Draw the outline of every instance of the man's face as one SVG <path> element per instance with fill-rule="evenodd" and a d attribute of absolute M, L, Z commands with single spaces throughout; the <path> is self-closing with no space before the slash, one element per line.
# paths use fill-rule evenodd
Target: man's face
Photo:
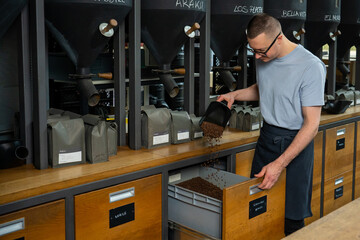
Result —
<path fill-rule="evenodd" d="M 272 39 L 265 35 L 265 33 L 262 33 L 253 39 L 248 39 L 249 44 L 250 48 L 249 50 L 254 53 L 255 58 L 258 59 L 262 60 L 264 62 L 268 62 L 276 58 L 279 54 L 279 50 L 278 41 L 279 37 L 281 37 L 281 33 L 279 33 L 276 37 Z"/>

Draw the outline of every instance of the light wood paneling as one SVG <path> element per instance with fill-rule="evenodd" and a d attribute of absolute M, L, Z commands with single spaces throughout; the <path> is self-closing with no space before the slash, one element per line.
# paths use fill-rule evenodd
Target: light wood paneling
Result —
<path fill-rule="evenodd" d="M 307 225 L 319 219 L 320 217 L 321 198 L 321 184 L 316 184 L 318 185 L 313 185 L 312 197 L 311 204 L 311 208 L 313 215 L 314 216 L 305 219 L 305 224 Z"/>
<path fill-rule="evenodd" d="M 272 189 L 263 191 L 250 195 L 249 191 L 250 187 L 260 183 L 263 179 L 253 179 L 224 189 L 223 204 L 223 217 L 222 236 L 224 240 L 239 239 L 256 240 L 261 239 L 265 239 L 269 240 L 274 239 L 279 239 L 284 236 L 285 203 L 285 195 L 286 173 L 284 170 L 278 181 Z M 262 197 L 267 195 L 267 211 L 253 218 L 249 219 L 249 203 L 254 200 Z"/>
<path fill-rule="evenodd" d="M 249 177 L 250 177 L 251 172 L 252 162 L 254 156 L 255 150 L 253 149 L 251 150 L 250 150 L 242 152 L 236 154 L 236 169 L 235 173 L 242 176 Z"/>
<path fill-rule="evenodd" d="M 314 158 L 313 177 L 313 186 L 320 184 L 321 184 L 322 176 L 322 167 L 323 147 L 323 131 L 319 132 L 318 133 L 314 139 Z"/>
<path fill-rule="evenodd" d="M 83 164 L 56 169 L 51 169 L 37 170 L 31 165 L 25 165 L 17 168 L 1 170 L 0 179 L 0 204 L 3 204 L 30 197 L 72 187 L 138 171 L 173 163 L 194 157 L 210 154 L 214 152 L 214 148 L 209 145 L 205 138 L 177 145 L 173 145 L 150 149 L 131 150 L 126 146 L 118 147 L 117 155 L 110 157 L 108 162 L 93 164 Z M 256 142 L 260 131 L 244 132 L 226 129 L 220 141 L 216 146 L 216 150 L 220 151 L 233 148 L 245 144 Z"/>
<path fill-rule="evenodd" d="M 326 137 L 325 160 L 325 166 L 324 177 L 325 181 L 338 175 L 345 172 L 353 169 L 354 151 L 354 135 L 355 123 L 350 123 L 352 124 L 348 124 L 326 130 Z M 336 151 L 336 141 L 345 138 L 345 148 Z M 345 134 L 339 135 L 338 136 L 337 132 L 345 128 Z"/>
<path fill-rule="evenodd" d="M 322 167 L 323 145 L 323 132 L 318 132 L 318 133 L 314 139 L 314 158 L 313 179 L 313 187 L 311 205 L 313 216 L 305 219 L 305 224 L 307 225 L 316 220 L 320 218 L 321 196 L 321 191 L 322 171 Z"/>
<path fill-rule="evenodd" d="M 355 199 L 360 197 L 360 166 L 356 168 L 355 173 L 355 182 L 354 197 Z"/>
<path fill-rule="evenodd" d="M 110 157 L 109 162 L 94 164 L 84 164 L 57 169 L 47 169 L 39 171 L 31 165 L 27 165 L 15 168 L 1 170 L 0 179 L 0 204 L 4 204 L 31 197 L 88 183 L 129 173 L 176 162 L 189 158 L 195 157 L 211 153 L 211 149 L 205 139 L 200 139 L 183 144 L 168 146 L 152 149 L 143 149 L 135 151 L 126 147 L 118 147 L 118 152 L 116 156 Z M 244 132 L 238 130 L 226 129 L 219 143 L 218 151 L 229 149 L 250 143 L 256 142 L 260 131 Z M 330 114 L 322 113 L 320 125 L 331 123 L 342 120 L 360 116 L 360 106 L 356 106 L 348 108 L 344 114 Z"/>
<path fill-rule="evenodd" d="M 26 240 L 56 240 L 65 239 L 65 201 L 63 200 L 53 202 L 44 204 L 34 207 L 19 211 L 9 214 L 0 216 L 0 224 L 4 224 L 18 219 L 24 218 L 25 228 L 21 230 L 11 233 L 5 235 L 0 237 L 1 240 L 11 240 L 18 239 L 23 237 Z"/>
<path fill-rule="evenodd" d="M 171 232 L 170 230 L 169 233 L 168 239 L 175 240 L 209 240 L 214 239 L 214 237 L 207 235 L 206 235 L 188 227 L 183 226 L 179 224 L 172 222 L 171 221 L 171 226 L 168 227 L 171 228 Z"/>
<path fill-rule="evenodd" d="M 340 114 L 328 114 L 324 112 L 322 112 L 321 116 L 320 125 L 322 125 L 335 122 L 359 116 L 360 110 L 360 106 L 352 106 L 354 107 L 349 107 L 344 113 Z"/>
<path fill-rule="evenodd" d="M 324 216 L 328 214 L 338 208 L 352 201 L 352 189 L 353 175 L 353 171 L 348 171 L 348 172 L 338 175 L 335 177 L 324 182 L 324 201 L 323 214 Z M 335 189 L 338 189 L 339 187 L 343 187 L 343 196 L 339 197 L 340 198 L 335 199 Z M 343 178 L 343 182 L 339 184 L 335 185 L 336 181 L 340 179 L 341 178 Z"/>
<path fill-rule="evenodd" d="M 162 224 L 161 181 L 161 174 L 152 176 L 111 187 L 75 196 L 75 229 L 76 239 L 92 239 L 96 240 L 101 239 L 161 239 Z M 135 215 L 135 220 L 110 228 L 109 221 L 109 210 L 127 205 L 134 203 Z M 109 194 L 129 189 L 134 187 L 135 195 L 115 202 L 110 203 L 109 198 Z"/>
<path fill-rule="evenodd" d="M 356 167 L 360 167 L 360 122 L 357 122 L 357 139 L 356 154 Z"/>
<path fill-rule="evenodd" d="M 360 198 L 353 201 L 322 218 L 292 234 L 285 238 L 287 240 L 346 240 L 344 239 L 352 240 L 359 239 L 360 233 L 359 223 L 360 221 Z"/>
<path fill-rule="evenodd" d="M 357 144 L 356 153 L 355 178 L 355 183 L 354 181 L 355 187 L 354 198 L 359 198 L 360 196 L 360 122 L 358 122 L 357 125 Z"/>

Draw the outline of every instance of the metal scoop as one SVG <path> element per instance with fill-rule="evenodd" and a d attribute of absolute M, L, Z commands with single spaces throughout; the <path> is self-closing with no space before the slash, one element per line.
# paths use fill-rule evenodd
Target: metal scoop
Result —
<path fill-rule="evenodd" d="M 215 101 L 210 103 L 204 115 L 201 119 L 199 123 L 200 127 L 203 122 L 203 121 L 210 122 L 223 127 L 225 128 L 231 116 L 231 111 L 227 106 L 227 105 L 222 102 Z"/>

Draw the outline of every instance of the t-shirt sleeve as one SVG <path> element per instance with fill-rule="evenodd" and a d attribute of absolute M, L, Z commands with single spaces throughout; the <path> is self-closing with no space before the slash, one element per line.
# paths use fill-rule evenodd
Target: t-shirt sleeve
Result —
<path fill-rule="evenodd" d="M 324 91 L 326 75 L 326 70 L 325 66 L 322 62 L 316 61 L 318 62 L 313 63 L 309 66 L 308 66 L 303 75 L 303 83 L 301 87 L 300 97 L 302 106 L 320 106 L 324 105 Z"/>

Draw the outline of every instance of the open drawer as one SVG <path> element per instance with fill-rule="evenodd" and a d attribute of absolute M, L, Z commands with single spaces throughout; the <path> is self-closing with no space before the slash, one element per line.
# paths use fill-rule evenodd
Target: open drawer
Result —
<path fill-rule="evenodd" d="M 184 169 L 174 174 L 169 176 L 168 195 L 168 220 L 215 238 L 221 239 L 279 239 L 283 237 L 285 212 L 285 172 L 283 172 L 275 186 L 270 190 L 260 190 L 257 186 L 263 179 L 251 179 L 231 173 L 210 168 L 197 166 Z M 184 188 L 176 185 L 177 184 L 195 177 L 200 177 L 219 187 L 223 192 L 223 197 L 222 201 L 210 197 Z"/>

